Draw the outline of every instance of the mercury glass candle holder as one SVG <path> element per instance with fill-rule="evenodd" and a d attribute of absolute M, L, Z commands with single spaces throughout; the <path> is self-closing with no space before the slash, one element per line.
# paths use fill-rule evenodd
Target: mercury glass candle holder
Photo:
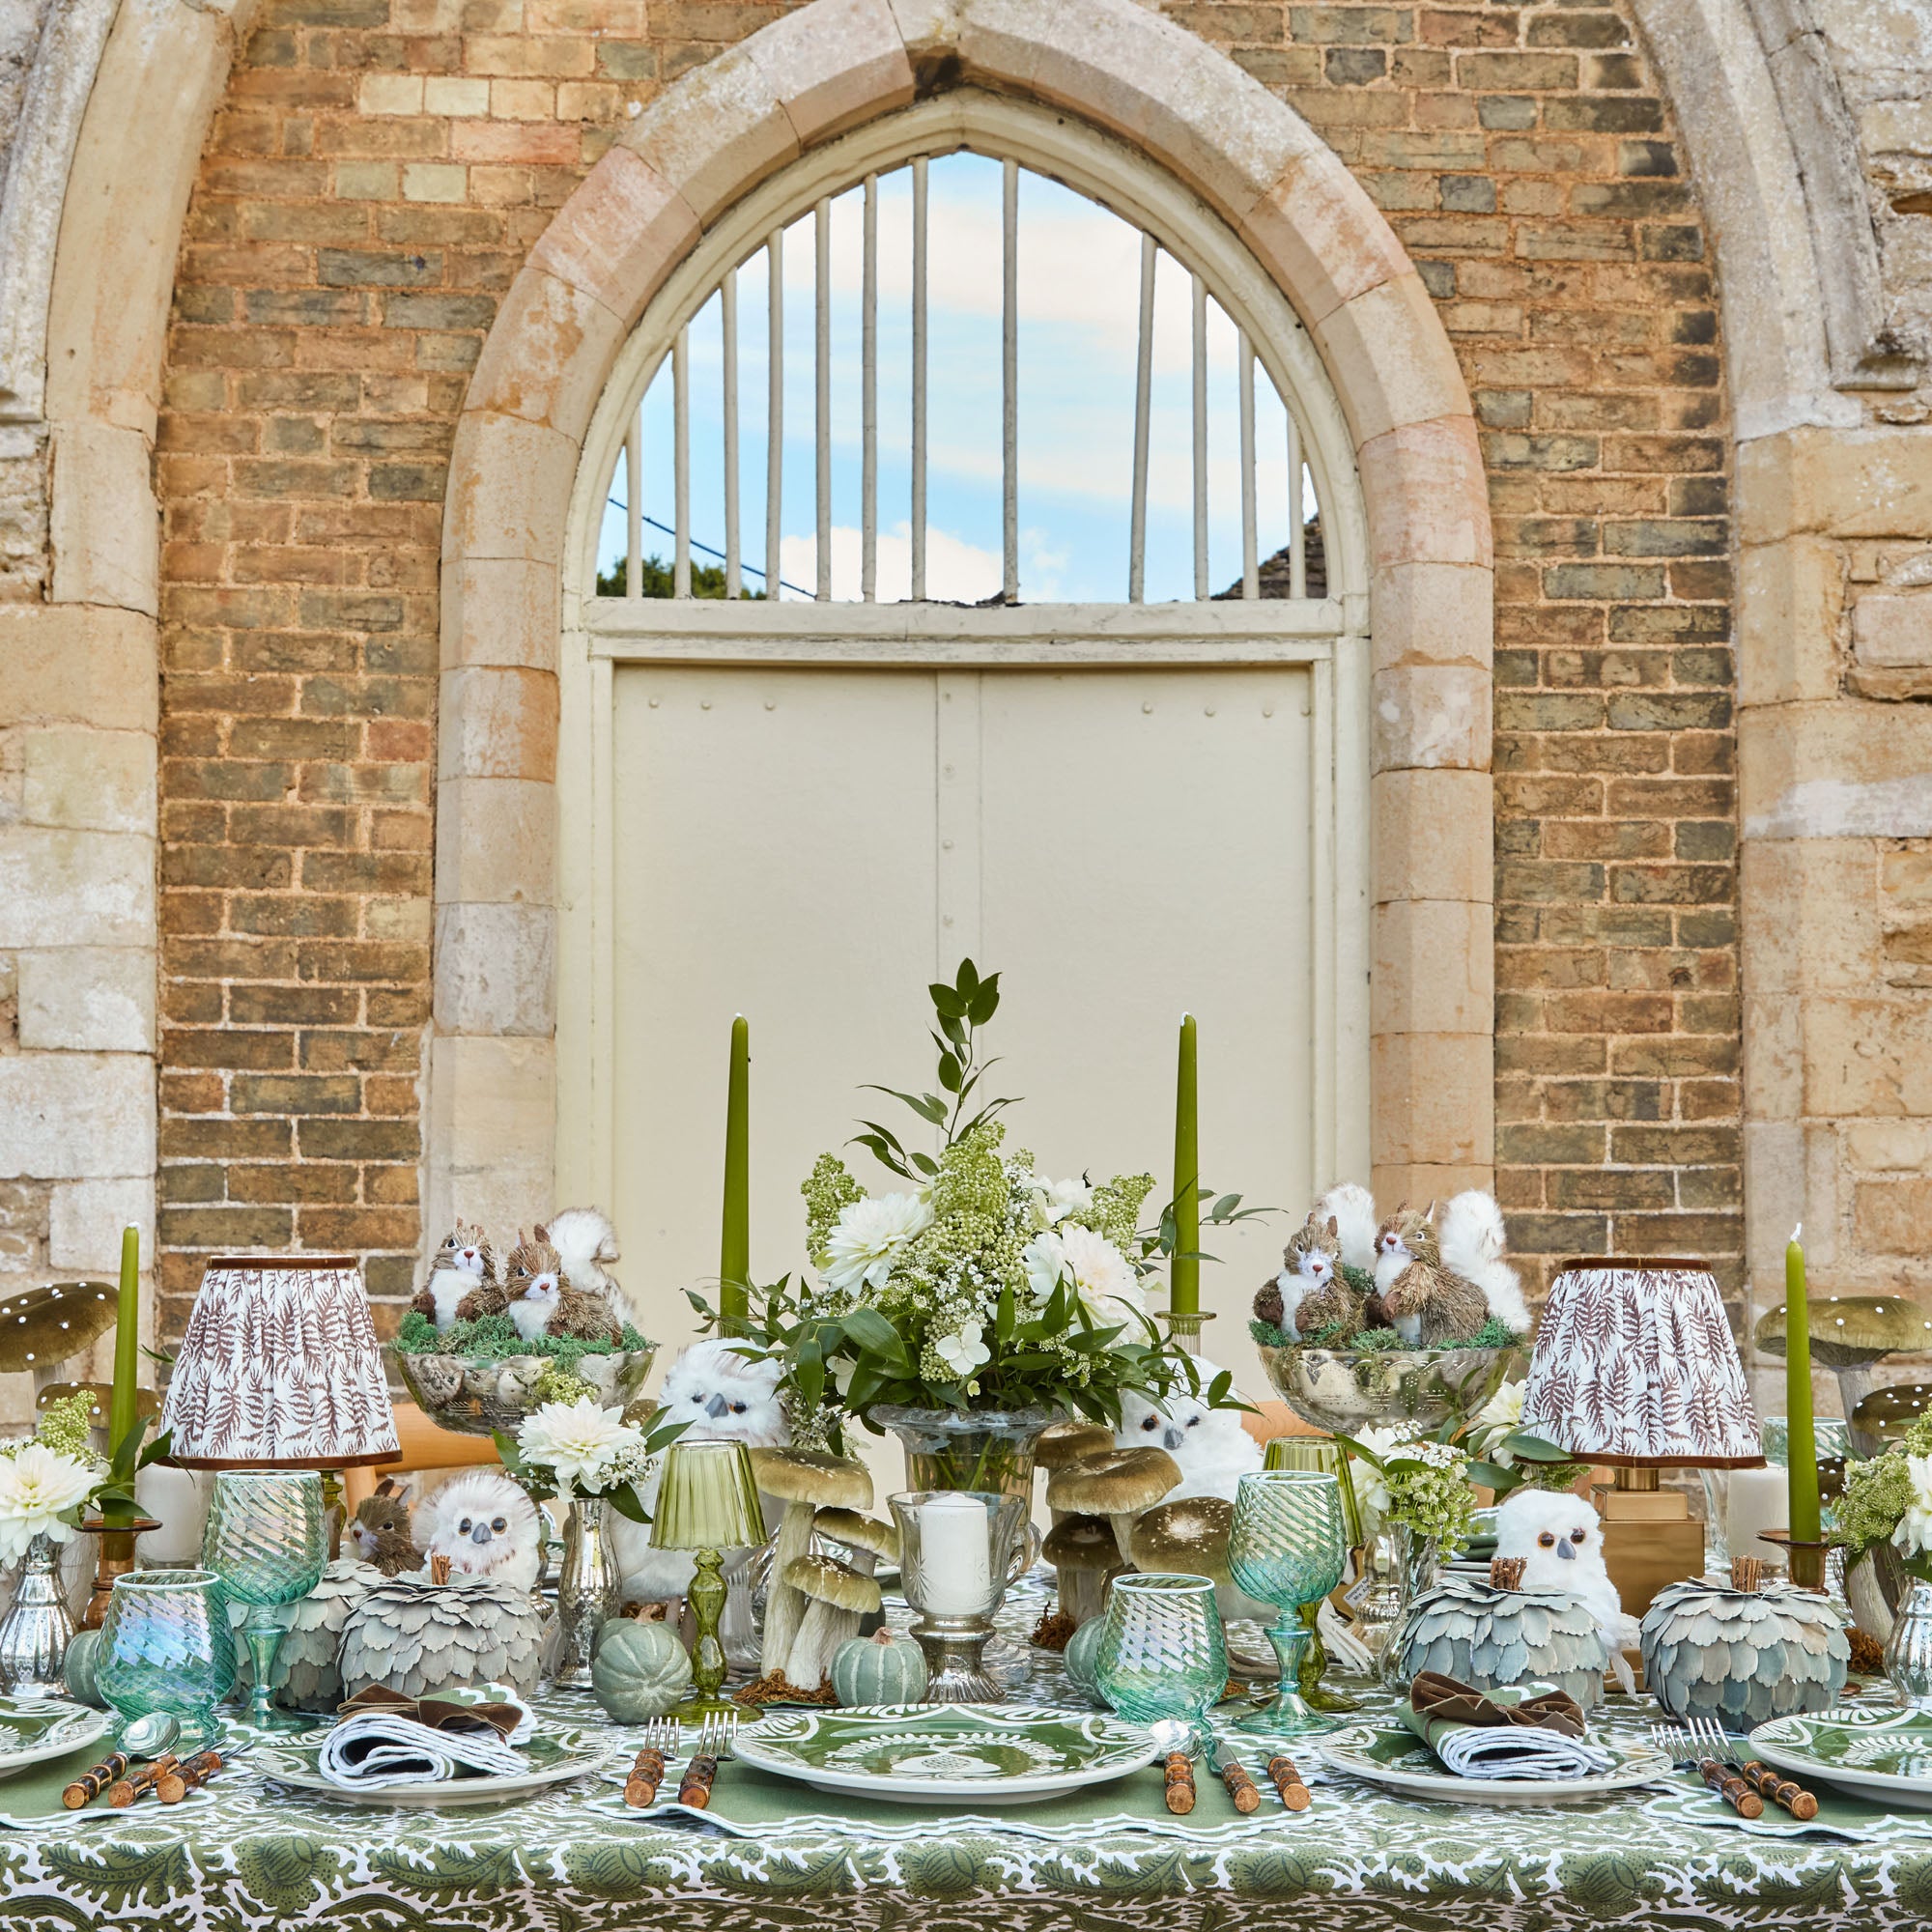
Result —
<path fill-rule="evenodd" d="M 208 1570 L 151 1570 L 117 1577 L 102 1623 L 96 1662 L 96 1685 L 106 1703 L 127 1722 L 156 1711 L 175 1714 L 190 1736 L 211 1734 L 215 1705 L 234 1689 L 238 1668 L 226 1600 L 220 1580 Z"/>
<path fill-rule="evenodd" d="M 1211 1578 L 1178 1572 L 1118 1577 L 1113 1582 L 1094 1662 L 1095 1688 L 1103 1700 L 1124 1720 L 1142 1725 L 1173 1719 L 1198 1727 L 1225 1690 L 1228 1679 L 1225 1637 Z"/>
<path fill-rule="evenodd" d="M 736 1713 L 739 1708 L 721 1696 L 728 1662 L 718 1632 L 728 1590 L 723 1575 L 724 1551 L 763 1543 L 765 1530 L 753 1467 L 746 1445 L 738 1442 L 677 1442 L 668 1450 L 651 1530 L 651 1547 L 693 1551 L 695 1574 L 687 1594 L 697 1627 L 692 1652 L 695 1695 L 669 1714 L 683 1721 L 700 1722 L 708 1716 Z"/>
<path fill-rule="evenodd" d="M 1317 1604 L 1341 1581 L 1348 1548 L 1337 1476 L 1313 1470 L 1281 1469 L 1251 1472 L 1239 1477 L 1229 1545 L 1229 1568 L 1236 1581 L 1247 1595 L 1276 1605 L 1280 1615 L 1266 1633 L 1280 1663 L 1279 1688 L 1273 1699 L 1238 1723 L 1237 1728 L 1285 1735 L 1329 1729 L 1328 1721 L 1312 1708 L 1299 1690 L 1300 1666 L 1309 1636 L 1298 1613 L 1303 1604 Z"/>
<path fill-rule="evenodd" d="M 321 1476 L 313 1471 L 220 1471 L 213 1484 L 203 1548 L 204 1566 L 217 1577 L 230 1600 L 245 1607 L 242 1634 L 248 1649 L 251 1671 L 248 1723 L 265 1730 L 293 1728 L 303 1721 L 274 1710 L 270 1694 L 273 1662 L 287 1625 L 286 1609 L 315 1590 L 327 1558 Z"/>
<path fill-rule="evenodd" d="M 923 1652 L 929 1669 L 925 1702 L 1004 1702 L 1007 1690 L 986 1665 L 984 1652 L 995 1632 L 994 1616 L 1011 1583 L 1031 1565 L 1039 1550 L 1039 1535 L 1030 1521 L 1030 1499 L 991 1492 L 914 1491 L 889 1497 L 901 1538 L 901 1584 L 908 1605 L 917 1614 L 909 1632 Z"/>

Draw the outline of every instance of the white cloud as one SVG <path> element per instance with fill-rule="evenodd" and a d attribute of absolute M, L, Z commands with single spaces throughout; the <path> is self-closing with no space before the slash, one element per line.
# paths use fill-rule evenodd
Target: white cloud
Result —
<path fill-rule="evenodd" d="M 1003 587 L 1003 559 L 999 552 L 975 546 L 941 528 L 930 528 L 926 544 L 926 595 L 933 601 L 978 603 L 997 595 Z M 1071 561 L 1067 551 L 1048 548 L 1043 531 L 1029 529 L 1021 531 L 1022 590 L 1028 601 L 1051 601 L 1060 594 L 1061 575 Z M 877 602 L 906 601 L 912 592 L 910 525 L 902 521 L 891 529 L 881 529 L 877 539 Z M 831 532 L 833 601 L 859 601 L 862 588 L 863 532 L 857 527 L 835 526 Z M 811 592 L 816 581 L 816 537 L 808 533 L 781 539 L 781 567 L 786 583 L 800 588 L 783 592 L 787 599 Z"/>

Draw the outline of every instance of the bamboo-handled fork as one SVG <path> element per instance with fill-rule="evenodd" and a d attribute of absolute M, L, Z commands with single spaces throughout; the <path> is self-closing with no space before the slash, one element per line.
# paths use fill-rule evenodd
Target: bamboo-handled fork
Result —
<path fill-rule="evenodd" d="M 1738 1746 L 1714 1719 L 1692 1719 L 1689 1726 L 1693 1739 L 1764 1799 L 1771 1800 L 1799 1821 L 1814 1819 L 1820 1804 L 1815 1795 L 1755 1759 L 1744 1759 Z"/>
<path fill-rule="evenodd" d="M 1762 1815 L 1764 1799 L 1735 1771 L 1711 1752 L 1707 1745 L 1682 1724 L 1658 1724 L 1652 1726 L 1653 1742 L 1678 1766 L 1697 1769 L 1707 1785 L 1743 1817 L 1749 1819 Z"/>

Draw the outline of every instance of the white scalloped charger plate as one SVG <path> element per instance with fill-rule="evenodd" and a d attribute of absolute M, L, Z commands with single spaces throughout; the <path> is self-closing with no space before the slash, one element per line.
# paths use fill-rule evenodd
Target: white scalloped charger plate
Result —
<path fill-rule="evenodd" d="M 107 1733 L 115 1721 L 113 1716 L 68 1700 L 0 1695 L 0 1777 L 6 1777 L 30 1767 L 93 1745 Z"/>
<path fill-rule="evenodd" d="M 1617 1770 L 1600 1776 L 1563 1779 L 1484 1779 L 1458 1776 L 1443 1769 L 1429 1747 L 1405 1727 L 1386 1728 L 1358 1723 L 1322 1738 L 1320 1751 L 1330 1768 L 1407 1796 L 1445 1803 L 1519 1806 L 1570 1803 L 1622 1792 L 1670 1777 L 1669 1759 L 1647 1747 L 1612 1742 L 1609 1747 L 1622 1760 Z"/>
<path fill-rule="evenodd" d="M 292 1742 L 261 1746 L 253 1754 L 253 1765 L 272 1781 L 308 1794 L 350 1804 L 423 1809 L 465 1807 L 511 1802 L 558 1783 L 597 1774 L 611 1754 L 612 1744 L 582 1732 L 541 1729 L 523 1747 L 531 1768 L 513 1775 L 466 1776 L 435 1783 L 365 1782 L 346 1786 L 329 1780 L 319 1771 L 320 1731 Z"/>

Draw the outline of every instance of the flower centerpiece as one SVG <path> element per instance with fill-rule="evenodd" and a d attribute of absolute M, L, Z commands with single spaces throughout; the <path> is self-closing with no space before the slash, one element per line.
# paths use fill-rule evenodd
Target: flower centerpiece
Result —
<path fill-rule="evenodd" d="M 110 1506 L 133 1512 L 135 1474 L 169 1450 L 167 1434 L 141 1447 L 150 1418 L 138 1415 L 103 1458 L 90 1446 L 93 1391 L 83 1388 L 43 1409 L 32 1437 L 0 1444 L 0 1565 L 24 1564 L 14 1600 L 0 1627 L 0 1688 L 37 1694 L 63 1694 L 60 1661 L 74 1631 L 57 1572 L 58 1548 L 74 1537 L 89 1507 Z"/>
<path fill-rule="evenodd" d="M 1556 1492 L 1571 1489 L 1590 1465 L 1572 1459 L 1564 1449 L 1522 1428 L 1524 1382 L 1505 1380 L 1468 1423 L 1465 1439 L 1472 1457 L 1468 1466 L 1469 1481 L 1492 1490 L 1496 1504 L 1521 1487 Z"/>
<path fill-rule="evenodd" d="M 648 1432 L 617 1410 L 601 1406 L 593 1391 L 559 1375 L 545 1392 L 558 1399 L 543 1400 L 526 1415 L 514 1438 L 498 1431 L 494 1437 L 505 1467 L 535 1500 L 558 1499 L 563 1505 L 563 1558 L 556 1588 L 562 1650 L 557 1672 L 559 1686 L 588 1688 L 594 1641 L 605 1621 L 619 1609 L 619 1575 L 610 1549 L 606 1507 L 640 1524 L 650 1520 L 644 1496 L 654 1459 L 689 1426 L 682 1418 L 662 1422 Z"/>
<path fill-rule="evenodd" d="M 1847 1463 L 1830 1540 L 1845 1548 L 1850 1565 L 1875 1560 L 1881 1549 L 1899 1566 L 1907 1580 L 1885 1651 L 1886 1668 L 1904 1706 L 1932 1717 L 1932 1416 L 1913 1421 L 1902 1436 L 1874 1458 Z"/>
<path fill-rule="evenodd" d="M 1061 1179 L 1039 1170 L 1031 1152 L 1006 1146 L 1002 1098 L 973 1104 L 990 1062 L 980 1061 L 980 1032 L 999 1007 L 999 975 L 980 976 L 967 959 L 951 984 L 932 985 L 938 1094 L 874 1089 L 903 1102 L 942 1142 L 931 1154 L 871 1120 L 854 1139 L 907 1185 L 871 1196 L 836 1153 L 821 1154 L 804 1184 L 809 1252 L 817 1281 L 771 1289 L 743 1347 L 779 1352 L 784 1364 L 782 1394 L 797 1445 L 839 1448 L 848 1419 L 902 1437 L 912 1488 L 1030 1492 L 1037 1436 L 1049 1423 L 1072 1413 L 1117 1428 L 1128 1390 L 1158 1401 L 1178 1384 L 1201 1388 L 1192 1360 L 1161 1336 L 1147 1309 L 1146 1281 L 1173 1252 L 1172 1233 L 1139 1228 L 1151 1174 Z M 1231 1378 L 1223 1373 L 1207 1389 L 1210 1403 L 1228 1401 Z M 1218 1219 L 1241 1218 L 1238 1197 L 1225 1197 Z"/>

